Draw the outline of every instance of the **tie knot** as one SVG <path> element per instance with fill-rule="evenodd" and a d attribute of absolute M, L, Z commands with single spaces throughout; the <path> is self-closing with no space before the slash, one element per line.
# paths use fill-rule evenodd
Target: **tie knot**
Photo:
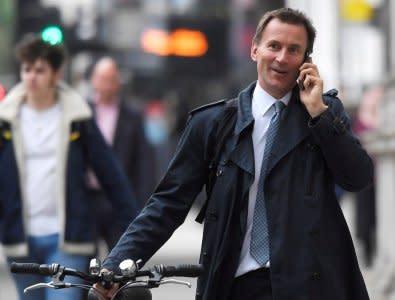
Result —
<path fill-rule="evenodd" d="M 278 100 L 274 103 L 274 106 L 276 114 L 280 113 L 285 106 L 285 105 L 282 101 Z"/>

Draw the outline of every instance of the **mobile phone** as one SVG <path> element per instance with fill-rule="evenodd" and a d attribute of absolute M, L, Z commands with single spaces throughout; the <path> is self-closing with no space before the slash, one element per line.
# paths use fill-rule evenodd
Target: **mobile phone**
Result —
<path fill-rule="evenodd" d="M 307 62 L 311 62 L 312 61 L 311 57 L 309 53 L 306 53 L 304 60 L 302 64 L 302 65 Z M 304 86 L 303 83 L 304 82 L 304 78 L 301 79 L 300 80 L 299 78 L 298 83 L 300 90 L 304 90 Z"/>

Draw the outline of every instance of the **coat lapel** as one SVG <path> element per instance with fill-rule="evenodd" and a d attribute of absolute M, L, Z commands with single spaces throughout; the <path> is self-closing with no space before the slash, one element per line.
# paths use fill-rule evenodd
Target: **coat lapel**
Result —
<path fill-rule="evenodd" d="M 255 87 L 255 82 L 254 82 L 239 94 L 238 101 L 237 119 L 235 127 L 234 133 L 229 142 L 229 146 L 230 152 L 229 159 L 246 172 L 252 175 L 255 173 L 254 158 L 254 153 L 251 132 L 254 121 L 252 114 L 251 101 L 252 103 L 252 94 Z"/>
<path fill-rule="evenodd" d="M 280 126 L 271 153 L 268 163 L 266 175 L 268 175 L 274 167 L 281 159 L 283 157 L 300 143 L 304 139 L 311 133 L 308 127 L 308 122 L 310 118 L 302 103 L 301 103 L 297 94 L 297 89 L 295 89 L 289 105 L 284 110 L 282 114 Z"/>
<path fill-rule="evenodd" d="M 240 168 L 252 175 L 254 175 L 254 159 L 250 159 L 254 157 L 253 145 L 251 135 L 245 135 L 237 144 L 238 136 L 233 136 L 231 142 L 231 149 L 233 149 L 230 154 L 229 159 L 234 163 Z"/>
<path fill-rule="evenodd" d="M 266 174 L 268 174 L 280 160 L 310 134 L 308 126 L 308 122 L 310 118 L 304 106 L 300 101 L 298 93 L 298 88 L 295 88 L 289 105 L 284 109 L 277 137 L 273 145 L 271 156 L 269 160 Z M 252 175 L 255 174 L 254 152 L 251 134 L 252 127 L 254 122 L 251 109 L 252 93 L 255 87 L 255 82 L 239 94 L 238 112 L 237 121 L 234 134 L 229 141 L 229 159 L 242 169 Z"/>

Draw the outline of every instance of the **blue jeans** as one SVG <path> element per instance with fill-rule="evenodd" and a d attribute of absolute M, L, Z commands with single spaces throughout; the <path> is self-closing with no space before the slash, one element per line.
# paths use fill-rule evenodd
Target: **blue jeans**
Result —
<path fill-rule="evenodd" d="M 89 263 L 89 258 L 86 256 L 66 254 L 58 249 L 59 234 L 47 235 L 49 236 L 32 237 L 28 237 L 29 253 L 28 257 L 18 258 L 8 257 L 7 260 L 9 267 L 12 261 L 23 263 L 27 263 L 31 262 L 41 264 L 47 264 L 58 263 L 69 268 L 85 271 Z M 23 291 L 26 287 L 41 282 L 49 282 L 52 278 L 39 275 L 16 274 L 12 274 L 20 300 L 80 300 L 85 293 L 80 288 L 69 288 L 56 290 L 51 288 L 42 288 L 34 290 L 24 294 Z M 75 283 L 82 283 L 82 280 L 74 277 L 66 276 L 65 281 Z"/>

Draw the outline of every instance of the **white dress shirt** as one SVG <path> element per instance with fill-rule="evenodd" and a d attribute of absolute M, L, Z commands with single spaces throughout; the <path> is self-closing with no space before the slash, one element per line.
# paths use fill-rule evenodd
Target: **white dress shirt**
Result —
<path fill-rule="evenodd" d="M 270 121 L 275 112 L 273 104 L 277 101 L 282 101 L 286 106 L 289 103 L 292 92 L 287 93 L 284 97 L 278 100 L 270 95 L 260 87 L 259 83 L 257 83 L 253 94 L 252 103 L 252 113 L 255 120 L 252 135 L 254 155 L 255 177 L 249 191 L 248 211 L 246 231 L 240 257 L 239 265 L 235 275 L 236 277 L 253 270 L 260 268 L 260 266 L 250 254 L 250 248 L 251 234 L 257 191 L 258 184 L 266 141 Z M 267 267 L 270 266 L 268 262 Z"/>

